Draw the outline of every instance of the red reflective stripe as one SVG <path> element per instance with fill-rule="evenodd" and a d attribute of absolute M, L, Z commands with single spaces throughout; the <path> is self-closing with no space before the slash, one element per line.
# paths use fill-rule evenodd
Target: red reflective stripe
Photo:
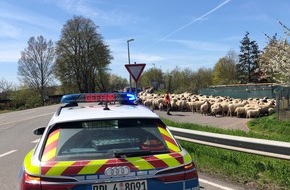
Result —
<path fill-rule="evenodd" d="M 184 162 L 182 155 L 178 153 L 171 153 L 170 155 L 176 159 L 180 164 L 183 164 Z"/>
<path fill-rule="evenodd" d="M 136 166 L 129 162 L 125 159 L 120 158 L 119 160 L 118 158 L 118 163 L 116 164 L 122 164 L 120 165 L 124 166 L 122 165 L 127 166 L 129 167 L 131 171 L 138 171 L 139 170 Z"/>
<path fill-rule="evenodd" d="M 167 141 L 171 143 L 172 144 L 176 145 L 177 146 L 176 142 L 170 137 L 166 136 L 167 135 L 162 135 L 165 141 Z"/>
<path fill-rule="evenodd" d="M 59 162 L 44 162 L 46 163 L 42 163 L 41 166 L 41 173 L 42 175 L 46 175 L 47 172 Z"/>
<path fill-rule="evenodd" d="M 163 161 L 158 158 L 155 157 L 155 156 L 152 156 L 148 157 L 142 157 L 143 159 L 150 163 L 153 167 L 157 169 L 157 168 L 161 168 L 168 167 L 168 165 Z"/>
<path fill-rule="evenodd" d="M 44 155 L 51 150 L 56 147 L 56 146 L 58 142 L 58 140 L 55 141 L 50 144 L 46 146 L 44 151 L 43 154 Z"/>
<path fill-rule="evenodd" d="M 90 163 L 90 161 L 78 161 L 76 162 L 67 168 L 65 170 L 61 175 L 67 175 L 78 174 L 86 165 Z"/>
<path fill-rule="evenodd" d="M 109 167 L 117 166 L 116 165 L 116 160 L 115 159 L 112 159 L 108 160 L 104 165 L 103 163 L 103 167 L 102 165 L 96 173 L 100 173 L 98 172 L 104 173 L 106 168 Z"/>

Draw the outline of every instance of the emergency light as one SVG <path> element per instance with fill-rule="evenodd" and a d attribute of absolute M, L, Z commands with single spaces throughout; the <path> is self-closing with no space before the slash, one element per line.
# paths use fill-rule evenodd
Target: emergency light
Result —
<path fill-rule="evenodd" d="M 61 103 L 80 103 L 99 102 L 104 103 L 119 102 L 122 104 L 135 104 L 136 98 L 137 97 L 133 94 L 127 93 L 81 93 L 79 94 L 73 94 L 63 95 L 61 101 Z"/>

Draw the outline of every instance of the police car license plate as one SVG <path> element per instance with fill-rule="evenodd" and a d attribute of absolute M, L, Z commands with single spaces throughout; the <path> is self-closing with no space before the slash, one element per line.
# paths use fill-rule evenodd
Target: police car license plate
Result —
<path fill-rule="evenodd" d="M 121 182 L 115 183 L 110 183 L 96 184 L 92 186 L 92 190 L 148 190 L 147 187 L 147 181 L 145 180 L 140 180 L 138 181 Z"/>

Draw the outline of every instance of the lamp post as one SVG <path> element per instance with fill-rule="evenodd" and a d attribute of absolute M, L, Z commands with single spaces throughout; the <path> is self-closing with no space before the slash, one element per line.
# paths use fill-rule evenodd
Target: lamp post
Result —
<path fill-rule="evenodd" d="M 128 64 L 130 64 L 130 52 L 129 43 L 133 41 L 134 41 L 134 39 L 131 39 L 127 40 L 128 55 Z M 130 87 L 130 91 L 132 91 L 132 78 L 129 72 L 129 79 Z"/>

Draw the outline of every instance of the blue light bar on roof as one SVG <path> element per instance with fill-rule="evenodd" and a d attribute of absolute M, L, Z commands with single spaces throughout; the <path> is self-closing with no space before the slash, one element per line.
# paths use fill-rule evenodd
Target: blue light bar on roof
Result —
<path fill-rule="evenodd" d="M 95 102 L 108 102 L 106 103 L 113 102 L 119 102 L 123 104 L 135 104 L 136 98 L 137 97 L 133 94 L 127 93 L 82 93 L 80 94 L 74 94 L 64 95 L 61 100 L 61 103 L 76 103 Z"/>

